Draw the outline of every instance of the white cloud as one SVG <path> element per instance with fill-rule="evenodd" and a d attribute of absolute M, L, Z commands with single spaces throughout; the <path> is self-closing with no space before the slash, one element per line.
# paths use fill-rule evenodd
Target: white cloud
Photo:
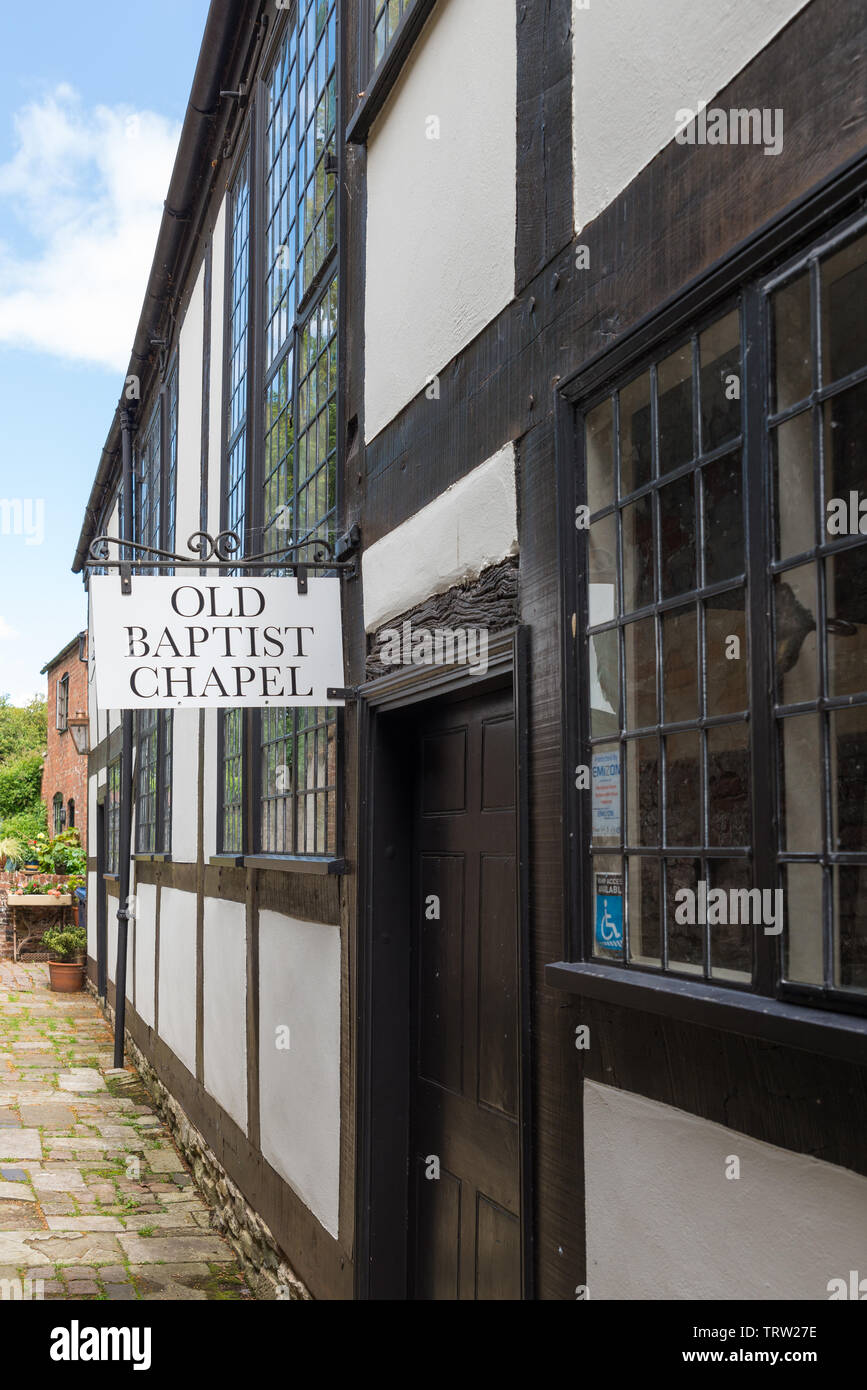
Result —
<path fill-rule="evenodd" d="M 11 160 L 0 166 L 0 212 L 4 219 L 15 215 L 34 249 L 25 255 L 0 242 L 0 343 L 39 349 L 71 360 L 99 364 L 121 372 L 126 367 L 144 294 L 180 131 L 179 126 L 154 113 L 126 107 L 85 107 L 73 88 L 61 84 L 50 95 L 21 109 L 15 116 L 16 149 Z"/>
<path fill-rule="evenodd" d="M 10 626 L 4 618 L 0 615 L 0 640 L 18 638 L 20 634 Z"/>

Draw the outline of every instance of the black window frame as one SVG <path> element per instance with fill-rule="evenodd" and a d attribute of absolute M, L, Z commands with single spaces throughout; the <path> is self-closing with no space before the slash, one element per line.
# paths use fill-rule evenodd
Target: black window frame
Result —
<path fill-rule="evenodd" d="M 64 799 L 61 792 L 56 792 L 53 798 L 52 805 L 52 835 L 56 836 L 62 833 L 65 828 L 65 816 Z"/>
<path fill-rule="evenodd" d="M 295 539 L 324 534 L 335 540 L 342 508 L 340 478 L 341 459 L 340 325 L 342 320 L 339 156 L 341 124 L 341 6 L 329 0 L 325 27 L 312 52 L 329 35 L 323 87 L 317 71 L 317 106 L 333 80 L 333 113 L 313 168 L 321 173 L 325 200 L 316 207 L 312 226 L 327 229 L 330 204 L 333 233 L 329 248 L 308 277 L 302 249 L 311 242 L 307 227 L 300 247 L 294 219 L 312 175 L 308 159 L 300 180 L 301 156 L 280 186 L 294 215 L 281 217 L 282 197 L 273 205 L 271 225 L 267 200 L 269 168 L 279 167 L 279 153 L 269 148 L 269 86 L 297 20 L 297 6 L 285 12 L 272 35 L 255 82 L 227 182 L 225 256 L 221 529 L 233 529 L 242 520 L 244 551 L 251 553 L 279 548 L 274 529 L 276 513 L 266 514 L 265 487 L 277 469 L 266 463 L 268 393 L 290 367 L 292 379 L 287 391 L 291 488 L 276 511 L 289 510 Z M 337 861 L 342 835 L 343 711 L 314 709 L 287 707 L 242 712 L 239 752 L 234 711 L 219 711 L 217 744 L 220 794 L 217 809 L 217 856 L 238 859 L 254 857 L 303 866 L 315 860 Z M 334 780 L 319 786 L 298 783 L 299 757 L 291 756 L 293 785 L 281 795 L 284 850 L 264 841 L 273 798 L 262 771 L 273 764 L 275 746 L 313 748 L 314 777 L 318 776 L 322 724 L 325 728 L 326 767 L 330 737 L 334 740 Z M 329 353 L 327 403 L 316 407 L 314 421 L 299 429 L 301 390 L 300 349 L 307 329 L 324 305 L 331 329 L 327 342 L 335 344 L 332 381 Z M 239 297 L 234 289 L 236 188 L 244 178 L 247 187 L 246 320 L 243 335 L 230 333 L 231 315 Z M 333 442 L 315 465 L 300 481 L 295 462 L 324 417 L 327 442 L 331 439 L 333 409 Z M 233 413 L 233 387 L 241 374 L 232 361 L 239 340 L 246 344 L 244 405 Z M 310 524 L 306 504 L 308 489 L 323 475 L 327 508 Z M 237 480 L 229 464 L 240 440 L 244 441 L 244 496 L 237 498 Z M 273 297 L 277 269 L 277 254 L 292 257 L 282 294 Z M 288 325 L 273 352 L 267 347 L 272 322 L 280 317 Z M 288 254 L 272 232 L 272 226 L 293 232 Z M 325 799 L 324 842 L 318 839 L 317 812 L 320 797 Z M 287 279 L 294 295 L 288 313 L 282 308 Z M 313 798 L 313 843 L 310 849 L 307 811 Z M 316 73 L 317 63 L 307 47 L 304 68 Z M 309 0 L 301 0 L 309 22 L 317 7 Z M 281 724 L 286 726 L 263 743 L 269 725 Z M 331 21 L 333 16 L 334 76 L 331 80 Z M 305 503 L 303 523 L 297 525 L 301 498 Z M 305 128 L 312 131 L 313 117 L 305 111 Z M 265 306 L 269 287 L 272 291 L 270 318 Z M 279 126 L 281 150 L 289 134 Z"/>
<path fill-rule="evenodd" d="M 168 362 L 134 451 L 133 540 L 163 551 L 174 552 L 176 540 L 178 404 L 179 364 L 177 350 Z M 142 854 L 171 854 L 173 747 L 173 710 L 138 711 L 135 726 L 136 767 L 135 782 L 135 853 Z M 150 564 L 143 555 L 143 573 L 170 575 L 175 569 L 155 557 Z M 154 785 L 144 785 L 154 771 Z"/>
<path fill-rule="evenodd" d="M 856 239 L 867 227 L 862 200 L 853 202 L 852 189 L 864 190 L 867 173 L 854 162 L 850 173 L 828 181 L 817 193 L 647 317 L 609 351 L 598 355 L 557 392 L 558 468 L 564 502 L 560 518 L 564 651 L 564 836 L 568 906 L 562 965 L 549 966 L 549 977 L 563 987 L 628 1002 L 631 984 L 637 999 L 668 998 L 683 1012 L 687 997 L 711 1009 L 726 1005 L 754 1008 L 753 1001 L 775 1000 L 792 1014 L 824 1009 L 843 1020 L 867 1014 L 867 992 L 795 983 L 782 977 L 783 938 L 755 933 L 755 971 L 751 983 L 744 984 L 666 972 L 624 960 L 610 961 L 593 954 L 590 794 L 576 788 L 575 769 L 590 762 L 588 702 L 581 673 L 588 661 L 586 552 L 576 547 L 575 508 L 586 503 L 582 416 L 612 392 L 637 377 L 645 365 L 663 358 L 737 302 L 742 306 L 742 339 L 746 350 L 743 389 L 743 458 L 748 634 L 751 641 L 748 703 L 752 759 L 752 856 L 755 886 L 782 886 L 781 867 L 789 857 L 777 847 L 776 828 L 779 807 L 775 726 L 780 711 L 766 691 L 772 670 L 771 625 L 760 618 L 770 602 L 774 573 L 792 565 L 792 556 L 774 566 L 768 432 L 775 418 L 770 409 L 770 294 L 801 268 L 828 256 L 837 245 Z M 837 552 L 858 544 L 858 539 L 817 546 L 817 552 Z M 865 376 L 861 370 L 833 385 L 831 395 Z M 823 932 L 828 931 L 826 902 Z M 586 530 L 578 540 L 588 545 Z"/>
<path fill-rule="evenodd" d="M 119 875 L 120 857 L 120 799 L 121 777 L 121 759 L 119 755 L 107 765 L 107 779 L 105 825 L 106 842 L 105 851 L 106 875 L 115 876 Z"/>
<path fill-rule="evenodd" d="M 69 692 L 69 673 L 65 672 L 57 681 L 56 686 L 56 728 L 58 732 L 66 732 L 68 728 Z"/>

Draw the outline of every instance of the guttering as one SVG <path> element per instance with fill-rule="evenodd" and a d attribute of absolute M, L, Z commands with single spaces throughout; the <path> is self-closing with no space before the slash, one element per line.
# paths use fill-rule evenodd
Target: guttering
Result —
<path fill-rule="evenodd" d="M 187 234 L 204 184 L 208 185 L 220 160 L 213 157 L 212 148 L 221 110 L 220 94 L 235 58 L 240 36 L 246 31 L 254 34 L 264 5 L 258 0 L 211 0 L 209 11 L 160 226 L 157 243 L 126 376 L 142 376 L 151 363 L 151 340 L 159 335 L 159 329 L 180 283 L 178 273 Z M 125 404 L 122 398 L 115 411 L 88 501 L 72 567 L 73 573 L 80 573 L 86 564 L 88 550 L 117 472 L 121 441 L 121 415 Z M 232 104 L 222 103 L 226 121 L 232 113 Z"/>

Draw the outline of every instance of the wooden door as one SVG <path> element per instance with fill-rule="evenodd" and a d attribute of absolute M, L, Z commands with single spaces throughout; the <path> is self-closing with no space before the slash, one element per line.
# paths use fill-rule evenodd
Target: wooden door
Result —
<path fill-rule="evenodd" d="M 414 745 L 412 1000 L 410 1130 L 410 1292 L 417 1299 L 519 1299 L 521 1292 L 518 1054 L 519 1049 L 515 727 L 511 690 L 441 707 L 416 726 Z"/>

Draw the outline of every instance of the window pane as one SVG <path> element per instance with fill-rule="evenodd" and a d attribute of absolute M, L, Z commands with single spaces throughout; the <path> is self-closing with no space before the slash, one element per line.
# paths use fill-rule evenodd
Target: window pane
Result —
<path fill-rule="evenodd" d="M 628 818 L 628 843 L 632 846 L 657 846 L 661 843 L 659 809 L 659 747 L 657 738 L 643 738 L 626 742 L 627 796 Z"/>
<path fill-rule="evenodd" d="M 650 373 L 646 372 L 622 389 L 619 396 L 620 410 L 620 485 L 621 495 L 626 495 L 650 482 L 652 474 L 650 383 Z"/>
<path fill-rule="evenodd" d="M 587 415 L 585 426 L 587 485 L 587 500 L 591 513 L 611 504 L 614 499 L 614 451 L 613 400 L 608 398 Z"/>
<path fill-rule="evenodd" d="M 789 570 L 774 579 L 776 698 L 781 704 L 792 704 L 815 699 L 817 694 L 816 566 L 810 564 Z"/>
<path fill-rule="evenodd" d="M 810 394 L 812 383 L 809 276 L 805 273 L 772 296 L 772 333 L 774 364 L 773 376 L 776 413 L 787 409 Z"/>
<path fill-rule="evenodd" d="M 666 723 L 677 723 L 695 719 L 698 715 L 698 676 L 699 664 L 695 605 L 667 612 L 662 617 L 664 719 Z"/>
<path fill-rule="evenodd" d="M 815 521 L 812 416 L 807 410 L 773 430 L 771 439 L 772 476 L 774 499 L 774 524 L 775 556 L 781 559 L 811 550 L 815 544 Z"/>
<path fill-rule="evenodd" d="M 624 955 L 623 880 L 622 859 L 618 856 L 602 855 L 593 857 L 593 900 L 592 904 L 593 920 L 593 954 L 609 960 L 622 960 Z"/>
<path fill-rule="evenodd" d="M 867 299 L 867 236 L 863 236 L 823 262 L 821 273 L 823 362 L 823 386 L 867 365 L 867 317 L 864 310 Z"/>
<path fill-rule="evenodd" d="M 613 743 L 594 747 L 592 755 L 592 837 L 594 846 L 608 848 L 619 847 L 621 836 L 621 808 L 622 804 L 620 762 L 620 743 Z"/>
<path fill-rule="evenodd" d="M 823 849 L 821 728 L 818 716 L 812 714 L 780 720 L 781 766 L 781 845 L 788 852 L 819 852 Z"/>
<path fill-rule="evenodd" d="M 721 890 L 727 894 L 725 914 L 727 921 L 712 921 L 713 907 L 708 905 L 708 927 L 711 961 L 711 976 L 720 981 L 748 983 L 752 977 L 753 948 L 754 934 L 757 929 L 751 922 L 742 920 L 747 914 L 739 906 L 745 899 L 732 899 L 732 894 L 752 889 L 752 875 L 749 863 L 743 860 L 723 861 L 708 862 L 708 891 Z M 731 921 L 734 916 L 740 920 Z"/>
<path fill-rule="evenodd" d="M 739 312 L 734 310 L 705 331 L 700 337 L 702 445 L 703 452 L 709 452 L 740 433 L 742 393 Z"/>
<path fill-rule="evenodd" d="M 854 851 L 861 852 L 867 851 L 867 706 L 863 705 L 831 713 L 831 764 L 834 850 L 838 852 Z"/>
<path fill-rule="evenodd" d="M 708 716 L 732 714 L 745 710 L 747 706 L 748 672 L 748 654 L 744 590 L 736 589 L 709 599 L 705 606 L 706 644 L 707 648 L 707 678 L 706 706 Z"/>
<path fill-rule="evenodd" d="M 828 669 L 829 695 L 847 695 L 859 693 L 867 687 L 867 547 L 862 546 L 828 558 L 826 562 L 826 594 L 828 610 Z"/>
<path fill-rule="evenodd" d="M 699 732 L 683 732 L 665 737 L 666 827 L 666 844 L 672 846 L 693 846 L 702 843 L 701 816 L 701 782 L 700 737 Z"/>
<path fill-rule="evenodd" d="M 743 574 L 745 567 L 744 542 L 744 523 L 742 489 L 742 466 L 740 452 L 718 460 L 703 470 L 705 533 L 705 584 L 710 585 Z"/>
<path fill-rule="evenodd" d="M 662 561 L 662 594 L 666 599 L 696 587 L 695 512 L 694 499 L 694 480 L 692 475 L 688 475 L 659 490 L 660 518 L 660 545 Z"/>
<path fill-rule="evenodd" d="M 699 915 L 695 909 L 701 865 L 699 859 L 666 859 L 665 864 L 666 890 L 666 922 L 668 942 L 668 959 L 671 970 L 692 974 L 703 974 L 705 927 L 695 920 L 691 923 L 684 919 L 691 915 L 695 919 Z M 688 913 L 689 901 L 676 896 L 683 890 L 688 890 L 692 897 L 693 911 Z"/>
<path fill-rule="evenodd" d="M 667 472 L 689 461 L 694 455 L 692 383 L 692 345 L 686 344 L 659 364 L 657 375 L 659 438 L 659 473 Z"/>
<path fill-rule="evenodd" d="M 835 982 L 840 988 L 867 989 L 867 865 L 839 865 L 834 868 L 833 888 L 836 963 Z"/>
<path fill-rule="evenodd" d="M 590 664 L 590 713 L 591 737 L 599 737 L 619 732 L 619 635 L 617 629 L 610 630 L 592 635 L 589 640 Z"/>
<path fill-rule="evenodd" d="M 707 730 L 708 776 L 708 816 L 709 844 L 713 846 L 728 846 L 749 847 L 752 841 L 751 783 L 750 768 L 749 725 L 744 720 L 733 724 L 713 727 Z"/>
<path fill-rule="evenodd" d="M 784 943 L 786 978 L 795 982 L 821 985 L 824 979 L 823 960 L 823 871 L 819 864 L 787 864 L 784 871 L 786 930 Z"/>
<path fill-rule="evenodd" d="M 654 857 L 635 856 L 628 858 L 628 910 L 630 959 L 637 963 L 656 965 L 661 963 L 662 940 L 660 906 L 660 861 Z"/>
<path fill-rule="evenodd" d="M 651 617 L 627 625 L 624 630 L 626 677 L 626 727 L 631 728 L 641 728 L 658 724 L 657 705 L 655 620 Z"/>
<path fill-rule="evenodd" d="M 612 514 L 591 526 L 588 533 L 589 585 L 589 623 L 593 626 L 612 620 L 618 613 L 616 559 L 616 516 Z"/>
<path fill-rule="evenodd" d="M 867 515 L 862 530 L 858 504 L 867 494 L 865 487 L 865 440 L 867 436 L 867 381 L 858 385 L 825 402 L 823 409 L 824 426 L 825 540 L 833 541 L 843 535 L 867 532 Z M 851 506 L 850 492 L 858 494 L 855 506 Z"/>
<path fill-rule="evenodd" d="M 654 561 L 652 511 L 652 501 L 650 496 L 645 496 L 622 510 L 622 532 L 624 593 L 624 611 L 630 612 L 652 603 L 654 598 Z"/>

